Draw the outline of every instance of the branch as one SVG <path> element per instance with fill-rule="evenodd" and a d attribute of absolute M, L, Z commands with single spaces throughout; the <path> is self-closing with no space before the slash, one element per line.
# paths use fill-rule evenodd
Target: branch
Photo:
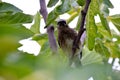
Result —
<path fill-rule="evenodd" d="M 49 26 L 47 29 L 48 36 L 50 45 L 51 50 L 52 48 L 53 53 L 57 53 L 57 45 L 56 40 L 54 34 L 54 27 L 53 26 Z"/>
<path fill-rule="evenodd" d="M 40 9 L 41 7 L 40 12 L 44 19 L 44 20 L 46 24 L 46 20 L 48 15 L 46 4 L 45 0 L 39 0 L 40 4 Z"/>
<path fill-rule="evenodd" d="M 54 34 L 54 27 L 53 26 L 49 26 L 48 28 L 47 26 L 47 31 L 50 45 L 50 47 L 53 53 L 57 53 L 57 48 L 58 50 L 56 40 Z M 39 0 L 40 4 L 40 12 L 44 19 L 44 20 L 46 24 L 46 21 L 48 14 L 45 0 Z"/>
<path fill-rule="evenodd" d="M 73 58 L 76 51 L 77 48 L 79 48 L 79 45 L 78 45 L 80 41 L 82 35 L 85 30 L 84 28 L 85 20 L 86 15 L 90 4 L 91 0 L 86 0 L 86 4 L 85 7 L 81 12 L 81 18 L 80 27 L 77 38 L 74 40 L 72 48 L 72 52 L 73 56 L 72 56 Z"/>

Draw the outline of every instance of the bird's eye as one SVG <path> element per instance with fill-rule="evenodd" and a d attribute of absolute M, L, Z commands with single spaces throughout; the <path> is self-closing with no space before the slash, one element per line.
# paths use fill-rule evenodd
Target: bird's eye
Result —
<path fill-rule="evenodd" d="M 66 22 L 64 21 L 61 23 L 66 24 Z"/>
<path fill-rule="evenodd" d="M 59 21 L 58 21 L 57 25 L 64 26 L 66 25 L 66 21 L 65 20 L 61 20 Z"/>
<path fill-rule="evenodd" d="M 66 24 L 66 21 L 62 20 L 64 21 L 61 21 L 62 24 Z"/>
<path fill-rule="evenodd" d="M 60 25 L 60 22 L 58 22 L 57 25 Z"/>

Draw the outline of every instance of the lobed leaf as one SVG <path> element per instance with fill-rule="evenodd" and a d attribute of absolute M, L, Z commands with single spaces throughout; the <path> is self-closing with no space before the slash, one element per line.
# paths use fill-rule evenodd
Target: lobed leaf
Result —
<path fill-rule="evenodd" d="M 111 34 L 114 36 L 112 37 L 116 39 L 117 40 L 113 42 L 118 45 L 120 44 L 120 35 L 115 32 Z"/>
<path fill-rule="evenodd" d="M 109 16 L 109 11 L 108 7 L 103 4 L 102 4 L 100 9 L 100 13 L 105 17 Z"/>
<path fill-rule="evenodd" d="M 49 25 L 54 21 L 55 21 L 55 20 L 59 15 L 54 11 L 53 11 L 48 14 L 48 15 L 46 24 Z"/>
<path fill-rule="evenodd" d="M 0 16 L 0 24 L 18 24 L 27 23 L 31 23 L 33 18 L 31 15 L 24 14 L 24 13 L 19 12 L 15 14 L 5 14 L 1 13 Z"/>
<path fill-rule="evenodd" d="M 85 4 L 85 0 L 77 0 L 77 3 L 81 6 L 83 6 Z"/>
<path fill-rule="evenodd" d="M 47 19 L 47 23 L 45 24 L 50 25 L 51 23 L 51 22 L 55 21 L 56 18 L 60 15 L 64 13 L 69 11 L 71 8 L 70 0 L 62 0 L 62 4 L 57 6 L 54 10 L 49 13 Z"/>
<path fill-rule="evenodd" d="M 9 12 L 10 12 L 14 13 L 21 12 L 23 11 L 13 5 L 9 3 L 3 2 L 1 2 L 0 5 L 0 13 Z"/>
<path fill-rule="evenodd" d="M 88 11 L 87 17 L 86 20 L 87 20 L 86 23 L 86 28 L 87 32 L 86 30 L 87 34 L 87 45 L 90 50 L 92 50 L 94 47 L 95 43 L 95 39 L 97 35 L 97 27 L 95 23 L 94 16 L 92 13 L 92 11 Z"/>
<path fill-rule="evenodd" d="M 109 8 L 113 8 L 114 7 L 110 0 L 103 0 L 103 3 Z"/>
<path fill-rule="evenodd" d="M 6 24 L 4 25 L 0 25 L 0 41 L 1 39 L 0 44 L 1 44 L 0 47 L 0 54 L 1 52 L 0 56 L 1 54 L 4 55 L 7 53 L 10 53 L 16 51 L 19 46 L 20 48 L 19 40 L 27 38 L 32 36 L 34 34 L 29 30 L 27 29 L 23 26 L 18 24 L 14 25 Z M 5 36 L 5 40 L 4 38 Z"/>
<path fill-rule="evenodd" d="M 105 45 L 109 50 L 110 52 L 112 57 L 115 58 L 120 58 L 120 49 L 119 45 L 114 43 L 115 42 L 111 42 L 107 41 L 105 44 Z"/>
<path fill-rule="evenodd" d="M 105 19 L 103 15 L 99 14 L 101 21 L 102 24 L 105 30 L 107 30 L 110 35 L 111 35 L 110 27 L 109 27 L 107 19 L 106 18 Z"/>
<path fill-rule="evenodd" d="M 46 34 L 38 34 L 34 35 L 32 39 L 38 41 L 43 39 L 47 39 L 48 35 Z"/>
<path fill-rule="evenodd" d="M 48 39 L 48 35 L 46 34 L 37 34 L 33 36 L 32 39 L 38 42 L 40 46 L 43 46 L 44 43 L 45 45 L 45 43 Z"/>
<path fill-rule="evenodd" d="M 97 52 L 102 55 L 104 59 L 109 58 L 110 57 L 110 53 L 107 47 L 105 46 L 104 45 L 101 39 L 97 38 L 96 41 L 95 49 L 96 51 Z"/>
<path fill-rule="evenodd" d="M 47 3 L 47 7 L 52 7 L 56 5 L 56 3 L 60 0 L 49 0 L 48 5 Z"/>
<path fill-rule="evenodd" d="M 32 36 L 33 34 L 33 33 L 22 25 L 24 23 L 28 23 L 32 22 L 32 17 L 33 16 L 22 13 L 22 11 L 13 5 L 8 3 L 3 2 L 1 3 L 0 4 L 0 35 L 1 43 L 0 47 L 1 47 L 0 51 L 0 55 L 2 54 L 4 57 L 7 53 L 11 53 L 18 50 L 16 49 L 20 46 L 19 41 L 19 40 L 27 38 Z"/>
<path fill-rule="evenodd" d="M 28 38 L 29 37 L 33 35 L 33 33 L 29 30 L 23 26 L 19 24 L 1 24 L 0 27 L 0 36 L 5 36 L 9 35 L 14 36 L 20 39 Z"/>
<path fill-rule="evenodd" d="M 113 8 L 114 7 L 111 2 L 110 0 L 103 0 L 103 1 L 100 7 L 101 14 L 105 15 L 103 16 L 105 17 L 109 16 L 109 8 Z"/>
<path fill-rule="evenodd" d="M 87 47 L 84 47 L 83 50 L 83 54 L 82 61 L 81 59 L 82 65 L 86 66 L 84 65 L 95 64 L 98 63 L 96 64 L 101 64 L 102 62 L 102 56 L 97 53 L 94 51 L 89 51 Z"/>
<path fill-rule="evenodd" d="M 111 21 L 116 27 L 120 32 L 120 14 L 116 14 L 116 15 L 109 16 L 109 18 Z"/>
<path fill-rule="evenodd" d="M 38 11 L 34 17 L 34 24 L 31 26 L 30 30 L 35 33 L 37 34 L 38 33 L 39 35 L 40 31 L 40 19 L 41 21 L 40 13 Z"/>
<path fill-rule="evenodd" d="M 111 40 L 112 38 L 111 34 L 106 30 L 102 24 L 103 23 L 97 23 L 96 26 L 97 24 L 98 31 L 98 35 L 101 34 L 105 40 Z"/>

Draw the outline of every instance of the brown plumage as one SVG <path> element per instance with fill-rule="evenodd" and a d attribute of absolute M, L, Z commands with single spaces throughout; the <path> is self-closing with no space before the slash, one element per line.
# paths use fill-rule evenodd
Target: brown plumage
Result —
<path fill-rule="evenodd" d="M 61 49 L 65 52 L 69 59 L 72 57 L 72 47 L 74 39 L 77 37 L 77 32 L 73 29 L 71 28 L 67 25 L 65 20 L 61 20 L 59 21 L 58 22 L 58 43 Z M 80 49 L 76 51 L 75 55 L 76 56 L 80 57 L 77 55 L 79 55 L 81 51 Z M 79 47 L 81 48 L 81 45 L 80 45 L 81 43 L 80 42 L 78 43 L 80 46 Z M 76 58 L 77 57 L 75 57 L 75 58 Z M 79 59 L 78 58 L 78 60 L 79 60 Z"/>

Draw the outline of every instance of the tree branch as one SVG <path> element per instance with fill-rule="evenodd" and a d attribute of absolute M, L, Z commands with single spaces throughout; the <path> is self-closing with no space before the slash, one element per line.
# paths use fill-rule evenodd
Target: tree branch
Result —
<path fill-rule="evenodd" d="M 40 12 L 44 19 L 44 20 L 46 24 L 46 20 L 48 15 L 46 4 L 45 0 L 39 0 L 40 4 Z"/>
<path fill-rule="evenodd" d="M 54 27 L 53 26 L 49 26 L 48 28 L 47 26 L 47 31 L 50 45 L 50 47 L 53 53 L 57 53 L 57 48 L 58 50 L 56 40 L 54 34 Z M 48 14 L 45 0 L 39 0 L 40 4 L 40 12 L 44 19 L 44 20 L 46 24 L 46 21 Z"/>
<path fill-rule="evenodd" d="M 77 48 L 79 48 L 79 45 L 78 45 L 80 41 L 80 39 L 82 35 L 85 30 L 84 28 L 85 20 L 86 15 L 90 4 L 91 0 L 86 0 L 86 4 L 85 7 L 81 12 L 81 18 L 80 27 L 77 38 L 74 40 L 72 48 L 72 52 L 73 56 L 72 56 L 73 58 Z"/>
<path fill-rule="evenodd" d="M 51 50 L 52 48 L 53 53 L 57 53 L 57 47 L 56 40 L 54 34 L 54 27 L 53 26 L 49 26 L 47 29 L 48 36 L 50 45 Z"/>

